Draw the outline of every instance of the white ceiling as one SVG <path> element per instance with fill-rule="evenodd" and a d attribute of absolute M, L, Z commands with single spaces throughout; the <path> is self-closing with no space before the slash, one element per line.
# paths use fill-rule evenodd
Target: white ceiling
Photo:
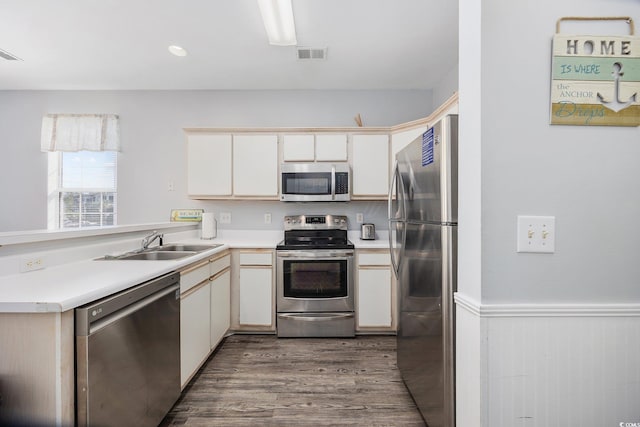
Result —
<path fill-rule="evenodd" d="M 366 90 L 389 89 L 430 89 L 457 64 L 458 28 L 458 2 L 453 0 L 293 0 L 298 46 L 329 48 L 326 61 L 297 61 L 295 47 L 269 46 L 256 0 L 0 0 L 0 48 L 22 59 L 18 61 L 0 60 L 0 90 L 23 89 L 98 89 L 102 90 L 131 89 L 357 89 Z M 167 46 L 176 44 L 188 49 L 189 55 L 181 59 L 168 53 Z"/>

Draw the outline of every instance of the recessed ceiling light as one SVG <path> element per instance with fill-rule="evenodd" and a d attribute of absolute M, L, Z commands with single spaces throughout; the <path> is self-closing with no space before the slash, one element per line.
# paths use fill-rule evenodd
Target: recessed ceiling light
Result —
<path fill-rule="evenodd" d="M 168 47 L 169 52 L 174 55 L 180 57 L 182 57 L 187 56 L 188 52 L 183 48 L 179 46 L 175 45 L 172 45 Z"/>

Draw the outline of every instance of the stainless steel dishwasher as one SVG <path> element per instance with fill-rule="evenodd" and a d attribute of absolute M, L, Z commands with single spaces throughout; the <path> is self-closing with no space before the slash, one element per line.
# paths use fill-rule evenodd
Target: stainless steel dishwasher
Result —
<path fill-rule="evenodd" d="M 82 426 L 157 426 L 162 420 L 180 395 L 180 325 L 179 274 L 171 273 L 81 307 L 75 310 L 76 336 L 76 403 L 77 425 Z"/>

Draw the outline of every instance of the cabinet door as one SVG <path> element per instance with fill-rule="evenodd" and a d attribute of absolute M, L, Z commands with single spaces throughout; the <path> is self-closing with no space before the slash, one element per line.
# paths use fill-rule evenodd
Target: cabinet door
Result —
<path fill-rule="evenodd" d="M 278 196 L 278 160 L 277 135 L 235 135 L 233 141 L 233 192 L 235 196 Z"/>
<path fill-rule="evenodd" d="M 358 269 L 358 305 L 357 309 L 358 323 L 358 327 L 383 327 L 387 328 L 392 326 L 391 307 L 392 303 L 391 294 L 391 272 L 389 267 L 362 267 Z"/>
<path fill-rule="evenodd" d="M 232 160 L 232 142 L 231 135 L 208 135 L 193 134 L 187 136 L 187 176 L 188 196 L 230 196 L 232 192 L 232 172 L 231 168 Z"/>
<path fill-rule="evenodd" d="M 352 140 L 353 150 L 353 196 L 366 196 L 374 198 L 385 198 L 388 196 L 389 184 L 389 146 L 388 135 L 354 135 Z"/>
<path fill-rule="evenodd" d="M 347 161 L 347 136 L 344 134 L 330 134 L 328 135 L 316 135 L 315 156 L 316 161 Z"/>
<path fill-rule="evenodd" d="M 315 160 L 314 135 L 283 135 L 283 161 L 311 161 Z"/>
<path fill-rule="evenodd" d="M 240 314 L 239 323 L 242 325 L 257 325 L 270 326 L 272 323 L 272 267 L 244 267 L 240 266 Z"/>
<path fill-rule="evenodd" d="M 211 283 L 211 349 L 215 348 L 220 342 L 228 330 L 230 325 L 230 271 L 228 270 L 213 279 Z"/>
<path fill-rule="evenodd" d="M 211 349 L 210 342 L 211 335 L 210 330 L 210 310 L 211 306 L 210 283 L 207 281 L 206 285 L 198 288 L 194 291 L 188 293 L 181 297 L 180 327 L 181 335 L 180 339 L 181 345 L 181 381 L 183 388 L 208 355 Z"/>

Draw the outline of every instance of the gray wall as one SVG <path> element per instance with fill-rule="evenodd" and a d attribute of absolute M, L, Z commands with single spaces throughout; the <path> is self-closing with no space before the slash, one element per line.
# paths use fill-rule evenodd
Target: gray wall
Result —
<path fill-rule="evenodd" d="M 458 89 L 459 67 L 457 63 L 433 88 L 433 109 L 435 110 L 451 97 Z"/>
<path fill-rule="evenodd" d="M 557 2 L 548 0 L 532 3 L 491 0 L 482 2 L 480 14 L 481 29 L 461 20 L 460 87 L 461 140 L 469 150 L 465 154 L 461 193 L 470 197 L 473 216 L 467 212 L 461 220 L 460 234 L 469 233 L 482 240 L 480 251 L 466 249 L 460 260 L 462 266 L 468 265 L 475 269 L 481 262 L 481 299 L 483 303 L 518 302 L 612 302 L 623 303 L 640 301 L 640 227 L 635 226 L 640 214 L 640 128 L 549 125 L 551 42 L 558 17 L 576 15 L 576 7 L 582 16 L 630 16 L 640 20 L 640 2 L 626 0 Z M 551 215 L 556 217 L 556 250 L 554 254 L 516 254 L 516 215 Z M 462 275 L 460 290 L 476 296 L 478 289 L 473 277 Z M 473 189 L 480 187 L 481 205 L 474 199 Z M 461 236 L 461 245 L 469 240 L 468 236 Z M 620 35 L 629 29 L 622 25 Z M 478 165 L 482 167 L 478 183 Z"/>
<path fill-rule="evenodd" d="M 170 209 L 197 207 L 218 213 L 222 208 L 232 213 L 232 223 L 222 228 L 265 228 L 262 213 L 269 211 L 273 214 L 272 228 L 280 228 L 283 214 L 309 211 L 354 214 L 359 211 L 365 214 L 365 219 L 384 229 L 385 211 L 382 202 L 354 202 L 340 205 L 314 206 L 250 202 L 195 202 L 186 197 L 186 163 L 183 127 L 291 127 L 356 126 L 353 117 L 360 112 L 365 126 L 389 126 L 425 117 L 433 111 L 432 91 L 111 91 L 0 91 L 0 143 L 3 149 L 0 171 L 0 197 L 11 205 L 0 210 L 0 231 L 13 231 L 46 228 L 47 154 L 39 152 L 41 119 L 45 113 L 115 113 L 120 115 L 122 146 L 118 166 L 118 224 L 134 224 L 168 220 Z M 168 193 L 167 186 L 171 180 L 176 190 Z M 350 228 L 358 228 L 354 221 Z"/>

